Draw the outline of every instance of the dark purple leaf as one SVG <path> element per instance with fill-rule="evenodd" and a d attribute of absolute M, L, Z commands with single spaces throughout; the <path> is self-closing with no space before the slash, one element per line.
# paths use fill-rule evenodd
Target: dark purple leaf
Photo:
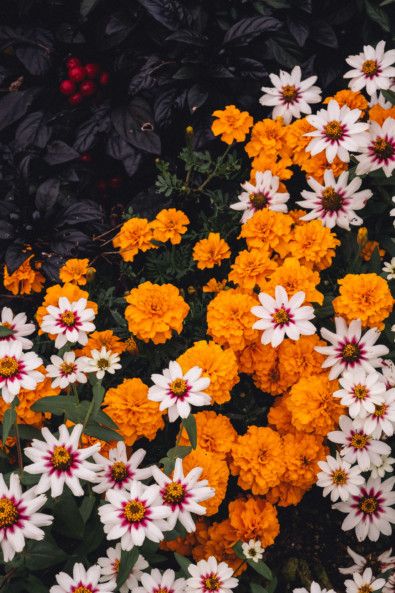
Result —
<path fill-rule="evenodd" d="M 0 131 L 20 119 L 28 110 L 37 92 L 37 88 L 33 88 L 23 91 L 10 92 L 7 95 L 0 99 Z"/>
<path fill-rule="evenodd" d="M 155 122 L 162 128 L 168 126 L 171 122 L 171 117 L 174 107 L 174 102 L 177 95 L 177 89 L 173 88 L 164 90 L 160 95 L 157 96 L 154 106 L 154 110 Z"/>
<path fill-rule="evenodd" d="M 83 223 L 96 223 L 102 221 L 102 213 L 98 204 L 92 201 L 84 200 L 72 204 L 62 212 L 62 223 L 58 226 L 71 226 Z"/>
<path fill-rule="evenodd" d="M 80 156 L 78 152 L 73 148 L 64 142 L 59 140 L 55 140 L 48 145 L 44 159 L 49 165 L 56 165 L 64 163 L 76 159 Z"/>
<path fill-rule="evenodd" d="M 336 34 L 332 26 L 328 23 L 322 20 L 318 20 L 312 21 L 311 31 L 311 35 L 315 40 L 318 43 L 325 46 L 333 48 L 338 48 L 338 43 Z"/>
<path fill-rule="evenodd" d="M 203 36 L 196 32 L 191 30 L 186 30 L 182 29 L 171 34 L 166 38 L 166 41 L 176 41 L 180 43 L 185 43 L 185 44 L 199 47 L 203 47 L 207 45 L 207 41 L 208 41 L 207 37 Z"/>
<path fill-rule="evenodd" d="M 208 97 L 208 91 L 198 84 L 195 84 L 189 89 L 188 94 L 188 105 L 191 113 L 193 113 L 200 107 L 205 103 Z"/>
<path fill-rule="evenodd" d="M 30 255 L 26 251 L 24 243 L 20 241 L 16 241 L 8 246 L 5 255 L 5 264 L 7 265 L 8 271 L 11 275 L 19 266 L 21 266 Z"/>
<path fill-rule="evenodd" d="M 182 27 L 180 26 L 186 23 L 186 14 L 184 9 L 182 3 L 177 0 L 138 0 L 140 4 L 144 7 L 155 20 L 170 30 L 174 31 Z"/>
<path fill-rule="evenodd" d="M 91 118 L 81 125 L 77 132 L 76 139 L 74 143 L 74 147 L 79 153 L 85 152 L 93 146 L 97 139 L 98 134 L 108 131 L 110 122 L 108 112 L 108 106 L 105 105 L 98 108 Z"/>
<path fill-rule="evenodd" d="M 15 140 L 17 148 L 24 148 L 29 145 L 33 145 L 44 149 L 50 138 L 52 130 L 45 124 L 46 116 L 43 111 L 37 111 L 29 114 L 21 121 L 16 130 L 15 135 Z"/>
<path fill-rule="evenodd" d="M 45 181 L 37 188 L 35 200 L 35 204 L 38 210 L 47 213 L 51 211 L 56 202 L 59 195 L 60 185 L 60 181 L 54 178 L 50 178 Z"/>
<path fill-rule="evenodd" d="M 82 252 L 86 252 L 92 245 L 92 241 L 86 234 L 79 230 L 75 229 L 58 231 L 55 238 L 52 240 L 50 245 L 52 250 L 58 255 L 67 257 L 80 255 Z"/>
<path fill-rule="evenodd" d="M 271 16 L 257 16 L 245 18 L 239 21 L 230 27 L 225 36 L 223 42 L 225 44 L 233 43 L 242 44 L 248 43 L 251 39 L 264 32 L 271 32 L 276 31 L 282 26 L 279 20 Z"/>
<path fill-rule="evenodd" d="M 0 220 L 0 240 L 9 240 L 13 238 L 14 234 L 14 228 L 12 224 L 4 220 Z"/>
<path fill-rule="evenodd" d="M 287 22 L 288 28 L 290 32 L 300 47 L 304 46 L 309 34 L 309 25 L 305 20 L 294 15 L 287 15 Z"/>

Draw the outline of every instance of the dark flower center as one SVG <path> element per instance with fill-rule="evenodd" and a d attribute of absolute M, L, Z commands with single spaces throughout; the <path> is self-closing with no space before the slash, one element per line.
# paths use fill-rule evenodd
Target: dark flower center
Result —
<path fill-rule="evenodd" d="M 331 120 L 324 128 L 324 129 L 326 136 L 333 140 L 337 140 L 341 138 L 343 134 L 343 127 L 342 125 L 339 121 L 335 120 Z"/>
<path fill-rule="evenodd" d="M 394 155 L 394 147 L 384 138 L 378 138 L 373 141 L 373 151 L 379 158 L 384 159 L 388 159 Z"/>
<path fill-rule="evenodd" d="M 323 190 L 321 199 L 322 205 L 325 210 L 333 211 L 337 211 L 341 208 L 343 203 L 343 199 L 341 195 L 337 193 L 333 187 L 328 187 Z"/>
<path fill-rule="evenodd" d="M 366 60 L 362 65 L 361 69 L 364 74 L 368 76 L 376 75 L 379 69 L 379 68 L 376 60 L 373 60 L 369 59 L 371 60 Z"/>
<path fill-rule="evenodd" d="M 185 489 L 183 485 L 177 482 L 172 482 L 167 484 L 162 495 L 164 502 L 168 504 L 180 504 L 184 500 L 185 496 Z"/>
<path fill-rule="evenodd" d="M 371 514 L 375 512 L 378 508 L 379 504 L 376 498 L 371 496 L 369 497 L 363 497 L 359 503 L 358 505 L 360 510 L 364 513 L 367 514 Z"/>

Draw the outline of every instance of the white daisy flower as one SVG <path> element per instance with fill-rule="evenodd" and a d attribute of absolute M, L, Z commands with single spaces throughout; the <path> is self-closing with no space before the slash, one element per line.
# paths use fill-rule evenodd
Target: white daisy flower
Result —
<path fill-rule="evenodd" d="M 361 475 L 361 470 L 357 465 L 353 466 L 349 463 L 341 459 L 337 453 L 336 458 L 329 455 L 326 457 L 326 461 L 319 461 L 318 464 L 321 470 L 317 475 L 317 486 L 323 487 L 323 496 L 329 495 L 333 503 L 339 499 L 345 501 L 349 500 L 350 495 L 358 493 L 358 486 L 364 483 L 364 479 Z"/>
<path fill-rule="evenodd" d="M 339 568 L 339 572 L 342 574 L 350 574 L 352 575 L 357 572 L 357 573 L 362 574 L 368 563 L 368 559 L 358 554 L 349 547 L 347 547 L 347 551 L 350 556 L 355 563 L 355 564 L 350 567 L 344 568 Z M 380 555 L 374 561 L 375 565 L 377 565 L 377 571 L 380 573 L 386 572 L 388 570 L 395 568 L 395 557 L 391 557 L 392 549 L 388 549 Z"/>
<path fill-rule="evenodd" d="M 393 473 L 394 471 L 393 465 L 395 464 L 395 458 L 389 457 L 391 456 L 382 455 L 380 460 L 380 464 L 371 466 L 371 477 L 376 478 L 384 478 L 386 473 Z"/>
<path fill-rule="evenodd" d="M 202 369 L 197 366 L 193 367 L 184 374 L 180 365 L 175 361 L 170 361 L 168 369 L 164 369 L 162 375 L 158 374 L 150 375 L 154 385 L 149 388 L 148 395 L 148 400 L 160 402 L 160 411 L 167 409 L 170 422 L 174 422 L 178 417 L 187 418 L 191 412 L 191 405 L 196 406 L 204 406 L 211 403 L 211 397 L 203 391 L 210 385 L 210 379 L 207 377 L 201 377 L 202 373 Z"/>
<path fill-rule="evenodd" d="M 185 578 L 179 578 L 177 579 L 174 571 L 170 569 L 165 570 L 162 574 L 158 569 L 153 569 L 150 574 L 148 573 L 142 573 L 141 580 L 142 586 L 135 589 L 132 593 L 185 593 Z"/>
<path fill-rule="evenodd" d="M 255 184 L 248 181 L 241 185 L 244 190 L 238 197 L 239 201 L 230 205 L 230 209 L 244 211 L 240 223 L 244 223 L 251 218 L 256 211 L 266 208 L 275 211 L 287 213 L 288 209 L 286 203 L 289 199 L 289 193 L 283 192 L 278 192 L 279 184 L 279 177 L 273 175 L 271 171 L 267 170 L 263 172 L 257 172 L 255 178 Z"/>
<path fill-rule="evenodd" d="M 283 341 L 286 336 L 293 340 L 298 340 L 301 335 L 311 335 L 315 333 L 317 328 L 309 321 L 314 318 L 314 311 L 312 306 L 301 306 L 305 299 L 305 293 L 302 291 L 297 292 L 289 300 L 286 290 L 281 286 L 277 285 L 275 288 L 275 298 L 265 293 L 261 292 L 258 296 L 261 306 L 256 306 L 252 307 L 251 312 L 260 319 L 253 324 L 253 329 L 263 330 L 261 341 L 265 345 L 271 343 L 272 347 L 276 347 Z"/>
<path fill-rule="evenodd" d="M 375 404 L 382 404 L 385 400 L 385 396 L 386 388 L 384 383 L 382 382 L 380 374 L 376 372 L 367 373 L 363 367 L 357 367 L 343 373 L 339 380 L 342 389 L 335 391 L 332 396 L 340 399 L 341 404 L 348 407 L 349 415 L 353 418 L 364 418 L 369 414 L 375 413 Z"/>
<path fill-rule="evenodd" d="M 363 47 L 363 51 L 358 54 L 347 57 L 346 61 L 353 69 L 344 74 L 344 78 L 350 79 L 349 87 L 353 91 L 359 91 L 366 87 L 367 94 L 372 95 L 379 90 L 386 90 L 390 88 L 392 81 L 391 79 L 395 76 L 395 67 L 392 66 L 395 64 L 395 50 L 390 50 L 385 53 L 385 41 L 381 40 L 375 48 L 369 45 Z"/>
<path fill-rule="evenodd" d="M 325 588 L 321 588 L 319 584 L 318 583 L 313 581 L 311 585 L 310 591 L 305 588 L 297 588 L 293 590 L 293 593 L 336 593 L 332 589 L 328 590 Z"/>
<path fill-rule="evenodd" d="M 300 118 L 302 114 L 311 114 L 311 109 L 310 104 L 320 103 L 321 99 L 321 89 L 313 84 L 317 81 L 317 76 L 312 76 L 304 80 L 300 80 L 302 75 L 300 66 L 295 66 L 290 73 L 280 70 L 279 75 L 273 74 L 269 76 L 274 87 L 261 87 L 264 94 L 259 100 L 260 104 L 264 106 L 273 106 L 272 119 L 281 116 L 285 124 L 289 124 L 293 118 Z"/>
<path fill-rule="evenodd" d="M 111 547 L 106 550 L 107 556 L 99 558 L 97 562 L 100 567 L 100 577 L 99 582 L 102 583 L 110 581 L 117 578 L 121 559 L 121 544 L 118 542 L 115 548 Z M 123 585 L 119 588 L 119 593 L 128 593 L 138 587 L 142 572 L 149 566 L 148 563 L 142 555 L 139 555 L 131 571 Z"/>
<path fill-rule="evenodd" d="M 199 467 L 193 468 L 185 477 L 183 469 L 182 460 L 177 457 L 172 479 L 163 473 L 158 467 L 153 466 L 152 473 L 154 479 L 160 487 L 160 493 L 162 500 L 162 504 L 170 508 L 172 512 L 167 520 L 168 530 L 174 530 L 178 519 L 188 533 L 195 531 L 196 527 L 191 514 L 204 515 L 206 512 L 206 508 L 198 503 L 215 496 L 215 489 L 210 487 L 207 480 L 198 481 L 203 469 Z"/>
<path fill-rule="evenodd" d="M 19 341 L 4 341 L 0 342 L 0 391 L 3 398 L 6 403 L 11 403 L 18 394 L 21 388 L 33 391 L 38 383 L 44 380 L 44 375 L 36 369 L 42 365 L 43 361 L 33 352 L 23 352 L 22 343 Z"/>
<path fill-rule="evenodd" d="M 136 451 L 128 458 L 124 442 L 118 442 L 115 448 L 110 449 L 108 458 L 103 456 L 99 453 L 94 453 L 93 457 L 97 465 L 96 472 L 96 479 L 97 485 L 92 488 L 93 492 L 102 493 L 110 489 L 127 489 L 133 480 L 142 481 L 152 476 L 152 467 L 142 468 L 138 468 L 146 455 L 146 451 L 142 448 Z"/>
<path fill-rule="evenodd" d="M 362 471 L 368 471 L 372 464 L 376 465 L 380 463 L 380 455 L 389 455 L 392 449 L 385 443 L 381 441 L 373 439 L 371 435 L 366 432 L 363 427 L 363 421 L 359 419 L 351 420 L 348 416 L 342 415 L 339 420 L 339 425 L 341 430 L 328 432 L 327 438 L 331 441 L 343 445 L 340 454 L 349 463 L 354 464 L 356 462 Z"/>
<path fill-rule="evenodd" d="M 316 347 L 315 350 L 322 354 L 327 355 L 327 358 L 321 367 L 326 368 L 332 367 L 329 374 L 329 379 L 335 379 L 346 370 L 362 367 L 367 372 L 373 372 L 375 367 L 380 367 L 382 362 L 379 357 L 388 354 L 389 350 L 385 345 L 374 345 L 381 334 L 376 328 L 369 329 L 363 336 L 362 333 L 361 320 L 352 320 L 349 326 L 342 317 L 335 317 L 335 323 L 336 332 L 334 333 L 325 328 L 321 328 L 321 337 L 332 344 L 330 346 L 320 347 Z"/>
<path fill-rule="evenodd" d="M 395 257 L 392 257 L 390 262 L 384 262 L 384 267 L 383 265 L 382 271 L 388 276 L 386 276 L 388 281 L 394 279 L 395 279 Z"/>
<path fill-rule="evenodd" d="M 334 504 L 333 508 L 348 514 L 344 520 L 341 528 L 345 531 L 356 528 L 355 530 L 358 541 L 363 541 L 367 538 L 372 541 L 377 541 L 381 533 L 387 536 L 391 536 L 392 530 L 391 523 L 395 523 L 395 511 L 391 508 L 395 501 L 395 493 L 393 489 L 395 478 L 391 478 L 382 482 L 378 479 L 370 478 L 366 484 L 361 486 L 358 495 L 352 496 L 350 500 L 346 502 L 339 502 Z"/>
<path fill-rule="evenodd" d="M 1 316 L 0 327 L 4 327 L 10 330 L 12 333 L 6 336 L 0 336 L 0 343 L 7 342 L 20 341 L 23 350 L 31 349 L 33 345 L 32 341 L 25 337 L 35 332 L 35 325 L 31 323 L 27 323 L 27 318 L 26 314 L 22 312 L 14 315 L 12 310 L 7 307 L 3 307 L 1 311 Z"/>
<path fill-rule="evenodd" d="M 382 169 L 387 178 L 391 176 L 395 168 L 395 119 L 388 117 L 381 127 L 376 121 L 371 121 L 369 129 L 368 140 L 366 144 L 360 146 L 358 150 L 359 154 L 355 155 L 358 162 L 356 170 L 356 175 L 363 175 L 377 170 Z"/>
<path fill-rule="evenodd" d="M 388 437 L 393 435 L 395 430 L 395 389 L 393 388 L 385 392 L 384 401 L 379 404 L 375 404 L 375 408 L 373 412 L 368 414 L 364 422 L 364 430 L 374 438 L 377 439 L 381 438 L 383 433 Z"/>
<path fill-rule="evenodd" d="M 23 469 L 28 473 L 41 476 L 36 488 L 36 493 L 44 493 L 50 489 L 52 498 L 61 495 L 66 484 L 75 496 L 82 496 L 84 492 L 79 480 L 95 482 L 95 475 L 96 465 L 86 460 L 100 449 L 100 442 L 85 448 L 79 449 L 78 444 L 83 428 L 82 424 L 75 425 L 70 433 L 64 424 L 59 427 L 59 437 L 57 438 L 45 427 L 41 430 L 44 441 L 33 439 L 31 445 L 24 449 L 25 454 L 33 463 Z"/>
<path fill-rule="evenodd" d="M 87 360 L 87 373 L 96 373 L 96 378 L 100 380 L 104 377 L 105 373 L 114 374 L 116 370 L 121 369 L 121 364 L 119 364 L 120 356 L 103 346 L 100 351 L 93 349 L 90 354 L 90 356 Z"/>
<path fill-rule="evenodd" d="M 381 365 L 382 379 L 388 389 L 395 387 L 395 365 L 393 361 L 389 360 L 381 360 Z"/>
<path fill-rule="evenodd" d="M 140 482 L 132 481 L 129 491 L 108 490 L 105 498 L 109 502 L 98 509 L 99 515 L 108 540 L 121 539 L 121 546 L 123 550 L 129 551 L 135 546 L 141 546 L 146 538 L 155 542 L 160 542 L 164 538 L 162 530 L 159 526 L 163 524 L 163 519 L 167 519 L 171 513 L 171 509 L 161 503 L 160 488 L 156 485 L 147 486 Z"/>
<path fill-rule="evenodd" d="M 346 105 L 340 107 L 337 101 L 332 99 L 328 104 L 327 109 L 321 109 L 314 115 L 309 115 L 306 119 L 316 130 L 306 133 L 305 135 L 313 138 L 305 149 L 314 156 L 325 150 L 327 162 L 332 163 L 337 155 L 344 162 L 349 162 L 350 158 L 349 152 L 358 152 L 361 148 L 367 144 L 368 138 L 367 131 L 370 125 L 358 121 L 362 112 L 358 109 L 351 109 Z"/>
<path fill-rule="evenodd" d="M 58 307 L 51 305 L 47 306 L 47 313 L 43 318 L 41 325 L 42 331 L 57 336 L 55 342 L 56 348 L 61 348 L 68 342 L 84 345 L 88 342 L 88 337 L 87 333 L 95 330 L 95 325 L 91 322 L 95 317 L 95 313 L 93 309 L 87 307 L 87 299 L 82 298 L 77 301 L 71 302 L 65 297 L 60 297 L 58 303 Z"/>
<path fill-rule="evenodd" d="M 360 591 L 368 591 L 371 593 L 382 588 L 386 581 L 382 578 L 376 579 L 373 575 L 371 568 L 366 568 L 362 575 L 358 573 L 354 574 L 352 579 L 345 580 L 346 593 L 360 593 Z"/>
<path fill-rule="evenodd" d="M 66 572 L 61 572 L 56 575 L 55 578 L 58 584 L 51 587 L 49 593 L 102 593 L 115 592 L 116 588 L 116 581 L 114 580 L 104 583 L 99 583 L 100 573 L 100 566 L 95 565 L 86 570 L 82 563 L 75 563 L 73 567 L 73 573 L 71 578 Z"/>
<path fill-rule="evenodd" d="M 358 191 L 362 183 L 362 178 L 356 177 L 348 184 L 348 179 L 349 173 L 346 171 L 341 173 L 336 181 L 332 169 L 327 169 L 324 173 L 324 183 L 322 184 L 311 177 L 306 180 L 313 191 L 302 190 L 301 194 L 304 199 L 296 203 L 305 209 L 310 210 L 310 212 L 302 217 L 301 220 L 308 221 L 315 219 L 320 219 L 325 227 L 332 228 L 337 226 L 350 231 L 350 225 L 361 225 L 364 220 L 354 212 L 361 209 L 365 206 L 368 199 L 373 195 L 369 189 Z"/>
<path fill-rule="evenodd" d="M 219 593 L 231 593 L 234 588 L 238 586 L 238 579 L 233 577 L 233 569 L 229 567 L 227 563 L 223 562 L 218 563 L 215 557 L 211 556 L 206 560 L 201 560 L 195 564 L 190 564 L 187 569 L 192 576 L 186 580 L 186 593 L 208 593 L 212 592 Z"/>
<path fill-rule="evenodd" d="M 391 209 L 389 213 L 391 215 L 389 216 L 395 217 L 395 208 L 394 208 L 392 209 Z M 395 203 L 395 196 L 392 197 L 392 202 Z M 393 225 L 395 228 L 395 220 L 394 218 Z"/>
<path fill-rule="evenodd" d="M 74 383 L 87 383 L 87 378 L 86 373 L 88 372 L 87 357 L 82 356 L 77 358 L 74 351 L 66 351 L 62 357 L 55 355 L 51 355 L 51 364 L 46 367 L 47 376 L 55 380 L 51 382 L 52 387 L 60 387 L 61 389 L 65 389 L 70 385 Z"/>
<path fill-rule="evenodd" d="M 245 557 L 246 558 L 255 562 L 259 562 L 263 557 L 265 550 L 262 546 L 259 540 L 250 539 L 248 542 L 243 542 L 241 546 L 242 547 L 242 551 Z"/>
<path fill-rule="evenodd" d="M 8 562 L 12 560 L 16 553 L 22 552 L 26 544 L 25 539 L 41 540 L 44 539 L 44 531 L 39 528 L 51 525 L 53 520 L 53 516 L 38 512 L 44 505 L 48 499 L 43 495 L 38 495 L 34 486 L 23 493 L 21 488 L 19 476 L 15 473 L 10 474 L 9 488 L 7 486 L 1 473 L 0 474 L 0 546 L 2 550 L 4 561 Z"/>

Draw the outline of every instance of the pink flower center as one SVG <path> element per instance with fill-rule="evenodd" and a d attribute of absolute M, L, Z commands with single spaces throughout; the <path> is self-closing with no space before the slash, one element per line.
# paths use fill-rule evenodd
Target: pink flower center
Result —
<path fill-rule="evenodd" d="M 187 395 L 189 391 L 189 387 L 188 383 L 185 379 L 179 378 L 177 378 L 170 383 L 168 388 L 171 396 L 177 399 L 181 399 L 181 400 Z"/>
<path fill-rule="evenodd" d="M 272 314 L 272 319 L 277 328 L 277 326 L 279 326 L 288 325 L 291 320 L 292 322 L 292 316 L 290 313 L 289 309 L 284 309 L 286 308 L 282 307 L 278 309 Z"/>

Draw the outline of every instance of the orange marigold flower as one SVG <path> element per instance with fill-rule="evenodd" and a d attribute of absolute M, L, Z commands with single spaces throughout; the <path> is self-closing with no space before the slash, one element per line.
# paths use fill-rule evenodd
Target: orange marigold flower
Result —
<path fill-rule="evenodd" d="M 269 257 L 269 251 L 254 249 L 250 251 L 246 250 L 240 251 L 231 268 L 228 278 L 242 289 L 253 290 L 256 285 L 260 286 L 264 284 L 268 276 L 275 270 L 277 266 L 276 262 Z"/>
<path fill-rule="evenodd" d="M 377 102 L 374 106 L 369 109 L 369 119 L 376 122 L 381 126 L 388 117 L 395 118 L 395 105 L 387 109 L 383 107 Z"/>
<path fill-rule="evenodd" d="M 58 284 L 47 288 L 43 303 L 37 310 L 36 315 L 37 322 L 41 326 L 43 318 L 47 313 L 47 308 L 49 305 L 58 306 L 59 298 L 62 297 L 66 297 L 71 302 L 77 301 L 81 298 L 89 299 L 89 293 L 81 289 L 76 285 L 71 283 L 66 283 L 63 285 Z M 87 300 L 87 308 L 93 309 L 97 315 L 98 309 L 97 304 L 92 301 Z M 56 336 L 49 335 L 51 339 L 55 339 Z M 42 330 L 39 330 L 38 334 L 42 334 Z"/>
<path fill-rule="evenodd" d="M 286 507 L 299 504 L 305 494 L 306 490 L 297 486 L 281 480 L 280 484 L 270 490 L 267 494 L 267 500 L 274 504 L 282 507 Z"/>
<path fill-rule="evenodd" d="M 322 365 L 326 358 L 315 350 L 315 346 L 324 346 L 327 344 L 315 334 L 310 336 L 301 336 L 299 340 L 295 341 L 288 339 L 283 340 L 278 348 L 279 364 L 279 372 L 285 381 L 288 377 L 290 387 L 304 377 L 307 377 L 313 374 L 320 374 L 322 371 Z"/>
<path fill-rule="evenodd" d="M 196 522 L 196 531 L 189 533 L 183 537 L 178 537 L 172 540 L 162 541 L 159 545 L 160 549 L 179 553 L 184 556 L 190 557 L 194 554 L 196 549 L 206 542 L 208 538 L 208 525 L 206 519 L 199 518 Z"/>
<path fill-rule="evenodd" d="M 295 430 L 294 426 L 292 424 L 292 416 L 286 404 L 286 401 L 290 394 L 285 392 L 281 397 L 275 399 L 274 404 L 270 408 L 268 415 L 268 420 L 269 424 L 273 427 L 282 435 Z"/>
<path fill-rule="evenodd" d="M 302 432 L 315 434 L 324 436 L 333 429 L 337 425 L 339 417 L 344 411 L 344 407 L 338 403 L 332 393 L 338 389 L 338 382 L 329 380 L 326 373 L 322 373 L 305 378 L 301 378 L 291 389 L 289 397 L 286 398 L 285 403 L 291 414 L 293 427 Z"/>
<path fill-rule="evenodd" d="M 157 247 L 152 242 L 153 234 L 152 225 L 147 219 L 134 217 L 126 221 L 122 226 L 119 232 L 113 239 L 113 245 L 115 248 L 119 248 L 121 257 L 124 261 L 131 262 L 139 251 L 143 252 Z"/>
<path fill-rule="evenodd" d="M 60 268 L 59 275 L 60 280 L 65 283 L 68 282 L 79 285 L 85 285 L 87 282 L 86 276 L 88 272 L 89 266 L 89 261 L 86 257 L 85 259 L 70 259 Z"/>
<path fill-rule="evenodd" d="M 300 219 L 307 214 L 307 211 L 306 211 L 302 209 L 293 209 L 288 212 L 289 216 L 293 219 L 294 224 L 301 224 L 302 226 L 306 222 Z"/>
<path fill-rule="evenodd" d="M 221 292 L 212 299 L 207 308 L 207 322 L 208 326 L 207 333 L 220 345 L 231 348 L 235 351 L 243 350 L 247 344 L 255 341 L 258 337 L 258 331 L 251 328 L 254 322 L 254 317 L 250 309 L 258 303 L 257 299 L 247 294 L 241 293 L 234 289 Z"/>
<path fill-rule="evenodd" d="M 271 345 L 262 345 L 259 335 L 256 340 L 256 341 L 249 343 L 244 349 L 237 353 L 238 364 L 240 373 L 252 374 L 255 372 L 264 372 L 273 365 L 277 358 L 276 349 L 272 348 Z"/>
<path fill-rule="evenodd" d="M 273 544 L 280 531 L 280 527 L 277 516 L 277 512 L 274 506 L 264 498 L 249 496 L 250 497 L 237 499 L 229 503 L 228 508 L 230 524 L 236 531 L 238 540 L 247 541 L 251 539 L 259 539 L 264 549 Z"/>
<path fill-rule="evenodd" d="M 284 126 L 282 118 L 280 117 L 275 120 L 268 118 L 256 123 L 253 127 L 250 140 L 245 146 L 245 150 L 249 157 L 263 156 L 266 160 L 270 158 L 275 161 L 278 155 L 282 156 L 287 154 L 287 141 L 286 143 L 287 131 L 286 126 Z M 256 164 L 253 168 L 257 169 Z"/>
<path fill-rule="evenodd" d="M 225 279 L 221 281 L 218 281 L 212 277 L 203 288 L 203 292 L 206 293 L 218 293 L 226 288 L 227 280 Z"/>
<path fill-rule="evenodd" d="M 253 123 L 253 119 L 247 111 L 241 111 L 233 105 L 229 105 L 223 110 L 215 110 L 212 115 L 217 118 L 213 122 L 211 127 L 212 131 L 215 136 L 221 136 L 222 141 L 228 144 L 232 144 L 233 141 L 240 142 L 244 141 Z"/>
<path fill-rule="evenodd" d="M 300 291 L 305 292 L 306 300 L 310 302 L 315 302 L 322 305 L 325 296 L 315 288 L 320 282 L 320 276 L 318 272 L 313 270 L 309 267 L 302 265 L 296 257 L 290 257 L 285 259 L 282 265 L 278 267 L 272 274 L 268 282 L 261 286 L 262 291 L 274 296 L 275 286 L 280 285 L 284 287 L 289 297 Z"/>
<path fill-rule="evenodd" d="M 242 436 L 239 436 L 232 448 L 232 457 L 231 468 L 232 474 L 238 476 L 238 485 L 245 490 L 251 490 L 253 494 L 265 494 L 272 487 L 278 484 L 285 469 L 283 458 L 283 447 L 280 435 L 275 431 L 270 428 L 266 427 L 249 426 L 247 433 Z"/>
<path fill-rule="evenodd" d="M 126 445 L 133 445 L 135 441 L 142 437 L 153 440 L 159 430 L 164 428 L 163 413 L 159 409 L 158 403 L 150 401 L 147 397 L 148 387 L 138 378 L 132 378 L 130 379 L 124 379 L 123 383 L 107 391 L 104 398 L 105 413 L 117 424 L 120 433 L 125 441 Z"/>
<path fill-rule="evenodd" d="M 253 375 L 253 380 L 257 388 L 273 396 L 276 396 L 285 392 L 291 383 L 289 376 L 285 375 L 283 376 L 280 370 L 278 349 L 274 349 L 270 345 L 262 346 L 263 347 L 256 350 L 254 359 L 256 364 Z"/>
<path fill-rule="evenodd" d="M 218 458 L 225 459 L 227 455 L 230 451 L 235 440 L 236 440 L 237 434 L 228 417 L 213 411 L 202 411 L 194 415 L 197 427 L 198 446 L 202 449 L 216 454 Z M 189 446 L 190 442 L 186 431 L 183 427 L 178 445 L 185 446 Z"/>
<path fill-rule="evenodd" d="M 229 476 L 229 472 L 227 464 L 225 460 L 221 459 L 214 453 L 198 448 L 196 448 L 183 459 L 183 466 L 185 474 L 196 467 L 204 468 L 200 479 L 208 480 L 208 484 L 215 489 L 215 496 L 207 500 L 200 503 L 206 508 L 206 515 L 210 516 L 216 513 L 225 496 L 227 488 Z"/>
<path fill-rule="evenodd" d="M 199 366 L 202 370 L 202 377 L 210 377 L 210 385 L 206 388 L 205 392 L 211 396 L 213 403 L 221 404 L 230 400 L 231 396 L 230 391 L 239 380 L 237 360 L 233 351 L 229 348 L 224 348 L 212 341 L 208 342 L 203 340 L 194 343 L 194 345 L 185 351 L 177 360 L 185 373 L 194 366 Z"/>
<path fill-rule="evenodd" d="M 4 266 L 4 274 L 3 279 L 4 287 L 13 294 L 16 295 L 30 294 L 33 292 L 41 292 L 46 278 L 39 272 L 31 268 L 30 261 L 33 256 L 28 257 L 13 273 L 9 274 L 7 266 Z"/>
<path fill-rule="evenodd" d="M 320 271 L 329 267 L 335 255 L 335 249 L 340 243 L 335 234 L 328 228 L 323 226 L 321 220 L 313 220 L 301 225 L 297 225 L 294 230 L 292 239 L 289 244 L 289 249 L 292 255 L 298 259 L 301 264 Z"/>
<path fill-rule="evenodd" d="M 181 211 L 174 208 L 160 210 L 155 219 L 151 224 L 153 231 L 153 238 L 158 241 L 163 242 L 170 241 L 172 245 L 180 244 L 182 236 L 187 230 L 187 226 L 191 220 Z"/>
<path fill-rule="evenodd" d="M 237 572 L 233 573 L 237 576 L 243 573 L 247 568 L 247 563 L 240 564 L 240 559 L 236 554 L 233 547 L 238 540 L 236 531 L 232 526 L 228 518 L 223 521 L 213 523 L 208 529 L 207 539 L 199 545 L 193 550 L 193 554 L 195 561 L 206 559 L 212 555 L 219 561 L 225 562 Z"/>
<path fill-rule="evenodd" d="M 327 104 L 333 99 L 337 101 L 340 107 L 347 105 L 351 109 L 360 109 L 362 112 L 360 118 L 364 117 L 364 112 L 368 109 L 369 105 L 367 100 L 361 93 L 357 91 L 353 91 L 349 89 L 344 89 L 337 92 L 334 96 L 325 98 L 323 102 L 325 104 Z"/>
<path fill-rule="evenodd" d="M 200 269 L 212 268 L 216 265 L 220 265 L 223 259 L 226 259 L 230 257 L 231 253 L 229 246 L 226 241 L 221 238 L 219 233 L 209 233 L 208 237 L 197 242 L 193 249 L 193 259 L 198 262 L 196 266 Z"/>
<path fill-rule="evenodd" d="M 355 319 L 360 319 L 363 327 L 375 327 L 381 330 L 384 328 L 384 320 L 389 316 L 393 309 L 394 301 L 387 281 L 383 278 L 374 273 L 366 274 L 348 274 L 343 278 L 337 281 L 340 287 L 340 295 L 334 299 L 333 306 L 336 314 L 343 317 L 349 322 Z"/>
<path fill-rule="evenodd" d="M 130 304 L 126 307 L 125 316 L 128 322 L 129 331 L 138 338 L 146 342 L 151 340 L 156 344 L 160 344 L 165 342 L 172 337 L 172 332 L 181 333 L 183 326 L 183 322 L 189 311 L 189 306 L 184 300 L 180 294 L 178 288 L 171 284 L 158 285 L 148 281 L 141 284 L 136 288 L 132 289 L 126 297 L 126 301 Z"/>
<path fill-rule="evenodd" d="M 249 249 L 255 249 L 264 250 L 271 249 L 279 253 L 282 258 L 289 252 L 288 241 L 291 233 L 292 219 L 288 214 L 277 212 L 267 209 L 256 211 L 253 216 L 243 224 L 240 233 L 239 238 L 245 238 Z"/>
<path fill-rule="evenodd" d="M 96 331 L 90 334 L 87 343 L 83 348 L 76 351 L 76 356 L 90 356 L 91 352 L 95 349 L 99 351 L 104 347 L 113 353 L 120 354 L 126 350 L 126 346 L 119 337 L 115 336 L 112 330 L 105 330 L 103 331 Z"/>
<path fill-rule="evenodd" d="M 276 162 L 273 158 L 269 158 L 263 153 L 254 158 L 252 162 L 251 181 L 255 180 L 256 172 L 261 171 L 270 170 L 272 174 L 282 180 L 287 180 L 291 178 L 294 172 L 290 168 L 292 165 L 292 160 L 288 156 L 279 158 Z M 285 192 L 288 190 L 282 182 L 279 186 L 279 192 Z"/>
<path fill-rule="evenodd" d="M 385 251 L 384 249 L 380 249 L 379 244 L 377 241 L 367 241 L 363 247 L 361 251 L 361 256 L 364 261 L 370 261 L 371 258 L 376 248 L 378 248 L 378 251 L 381 258 L 385 255 Z"/>

